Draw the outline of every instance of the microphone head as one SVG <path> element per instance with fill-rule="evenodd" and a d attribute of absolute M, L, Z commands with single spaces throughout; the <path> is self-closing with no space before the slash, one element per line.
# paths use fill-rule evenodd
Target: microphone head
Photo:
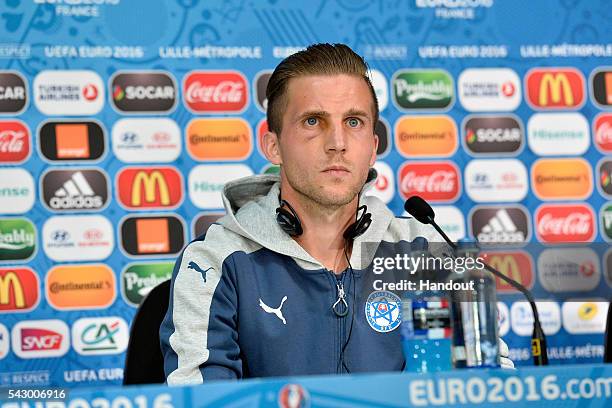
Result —
<path fill-rule="evenodd" d="M 435 219 L 435 214 L 431 206 L 424 200 L 418 196 L 412 196 L 404 203 L 404 209 L 412 216 L 420 222 L 424 224 L 429 224 Z"/>

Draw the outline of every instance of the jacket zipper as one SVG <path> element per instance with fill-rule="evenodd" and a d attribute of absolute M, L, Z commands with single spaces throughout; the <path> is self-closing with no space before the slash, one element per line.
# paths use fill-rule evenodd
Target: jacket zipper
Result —
<path fill-rule="evenodd" d="M 328 270 L 330 277 L 335 288 L 335 294 L 336 294 L 334 302 L 332 306 L 332 310 L 336 318 L 337 324 L 337 331 L 338 335 L 337 340 L 337 345 L 335 355 L 335 363 L 336 365 L 335 372 L 339 374 L 343 372 L 343 366 L 341 361 L 342 349 L 344 344 L 345 338 L 344 328 L 345 318 L 348 314 L 348 304 L 344 287 L 344 278 L 347 272 L 342 272 L 339 280 L 333 272 Z M 341 314 L 345 314 L 342 317 Z"/>

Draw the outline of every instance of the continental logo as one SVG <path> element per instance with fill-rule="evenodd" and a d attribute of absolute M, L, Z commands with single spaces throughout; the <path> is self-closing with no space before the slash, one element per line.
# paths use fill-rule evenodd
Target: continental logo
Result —
<path fill-rule="evenodd" d="M 601 160 L 598 166 L 598 177 L 599 181 L 598 186 L 600 191 L 603 196 L 608 198 L 608 199 L 612 198 L 612 160 L 606 159 Z"/>
<path fill-rule="evenodd" d="M 130 256 L 155 255 L 175 255 L 181 250 L 185 243 L 185 230 L 183 221 L 175 216 L 163 216 L 134 217 L 128 217 L 121 222 L 120 229 L 122 249 Z"/>
<path fill-rule="evenodd" d="M 402 155 L 408 158 L 429 156 L 434 157 L 447 157 L 453 155 L 456 150 L 458 145 L 457 136 L 457 128 L 453 120 L 449 116 L 443 115 L 437 116 L 406 116 L 402 117 L 396 122 L 395 129 L 395 143 L 398 150 Z"/>
<path fill-rule="evenodd" d="M 540 159 L 533 164 L 531 171 L 531 177 L 533 192 L 540 200 L 582 200 L 587 198 L 591 195 L 593 188 L 593 177 L 590 165 L 586 160 L 578 158 L 572 158 L 570 159 Z"/>
<path fill-rule="evenodd" d="M 101 159 L 105 152 L 105 132 L 101 124 L 95 121 L 49 121 L 44 123 L 39 129 L 39 149 L 43 157 L 50 161 L 93 161 Z"/>
<path fill-rule="evenodd" d="M 572 68 L 536 68 L 531 70 L 527 73 L 525 83 L 527 101 L 532 108 L 537 109 L 578 109 L 585 103 L 585 80 L 582 74 L 579 70 Z"/>
<path fill-rule="evenodd" d="M 188 125 L 186 131 L 186 143 L 188 152 L 195 160 L 204 161 L 224 161 L 226 160 L 237 161 L 246 159 L 251 153 L 253 148 L 252 133 L 250 126 L 244 119 L 234 118 L 206 118 L 192 120 Z"/>
<path fill-rule="evenodd" d="M 183 182 L 181 174 L 174 167 L 133 167 L 131 168 L 125 168 L 119 171 L 116 184 L 118 192 L 118 200 L 120 204 L 129 209 L 163 209 L 175 208 L 179 205 L 183 198 Z"/>
<path fill-rule="evenodd" d="M 45 290 L 47 300 L 52 307 L 59 310 L 94 309 L 101 309 L 110 306 L 116 298 L 116 285 L 114 272 L 107 266 L 102 264 L 84 264 L 82 265 L 68 265 L 56 266 L 49 271 L 45 279 Z"/>
<path fill-rule="evenodd" d="M 463 123 L 464 146 L 468 152 L 474 155 L 513 155 L 518 154 L 524 143 L 524 136 L 523 127 L 518 117 L 512 116 L 469 116 Z"/>
<path fill-rule="evenodd" d="M 506 276 L 514 280 L 529 289 L 533 287 L 534 281 L 534 273 L 533 262 L 528 253 L 521 251 L 514 251 L 510 252 L 495 252 L 484 254 L 483 256 L 486 262 Z M 503 293 L 517 293 L 516 289 L 501 279 L 496 276 L 496 284 L 498 292 Z"/>
<path fill-rule="evenodd" d="M 591 77 L 592 89 L 592 96 L 595 104 L 602 108 L 609 108 L 612 104 L 612 70 L 608 69 L 598 70 L 593 73 Z"/>
<path fill-rule="evenodd" d="M 37 275 L 32 269 L 23 267 L 17 268 L 0 268 L 0 313 L 28 312 L 36 308 L 40 299 L 39 284 L 39 280 Z"/>
<path fill-rule="evenodd" d="M 454 84 L 451 76 L 448 72 L 441 70 L 402 70 L 395 73 L 392 80 L 393 92 L 393 100 L 398 109 L 402 110 L 425 109 L 439 109 L 446 110 L 450 108 L 454 101 Z"/>

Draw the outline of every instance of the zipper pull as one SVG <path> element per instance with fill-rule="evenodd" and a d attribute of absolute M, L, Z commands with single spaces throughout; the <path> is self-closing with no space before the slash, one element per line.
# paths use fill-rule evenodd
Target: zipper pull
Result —
<path fill-rule="evenodd" d="M 333 304 L 332 308 L 337 317 L 345 317 L 348 313 L 348 304 L 345 298 L 345 293 L 342 281 L 336 283 L 337 288 L 338 292 L 338 297 L 337 301 Z M 344 307 L 341 307 L 343 303 Z"/>

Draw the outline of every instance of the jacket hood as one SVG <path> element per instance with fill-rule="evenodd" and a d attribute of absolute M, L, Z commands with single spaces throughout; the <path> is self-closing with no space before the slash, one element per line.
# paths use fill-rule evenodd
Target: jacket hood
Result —
<path fill-rule="evenodd" d="M 242 178 L 226 183 L 222 195 L 223 201 L 227 214 L 217 222 L 223 227 L 257 244 L 279 253 L 292 257 L 309 265 L 311 269 L 324 268 L 321 264 L 309 254 L 290 236 L 282 230 L 276 221 L 276 210 L 279 205 L 280 175 L 255 175 Z M 361 250 L 361 242 L 380 242 L 395 216 L 379 198 L 363 194 L 374 185 L 377 175 L 376 170 L 371 168 L 366 182 L 359 198 L 359 205 L 366 205 L 368 210 L 372 215 L 372 223 L 365 233 L 354 240 L 353 249 L 350 260 L 353 267 L 360 269 L 369 264 L 373 255 L 362 257 Z"/>

